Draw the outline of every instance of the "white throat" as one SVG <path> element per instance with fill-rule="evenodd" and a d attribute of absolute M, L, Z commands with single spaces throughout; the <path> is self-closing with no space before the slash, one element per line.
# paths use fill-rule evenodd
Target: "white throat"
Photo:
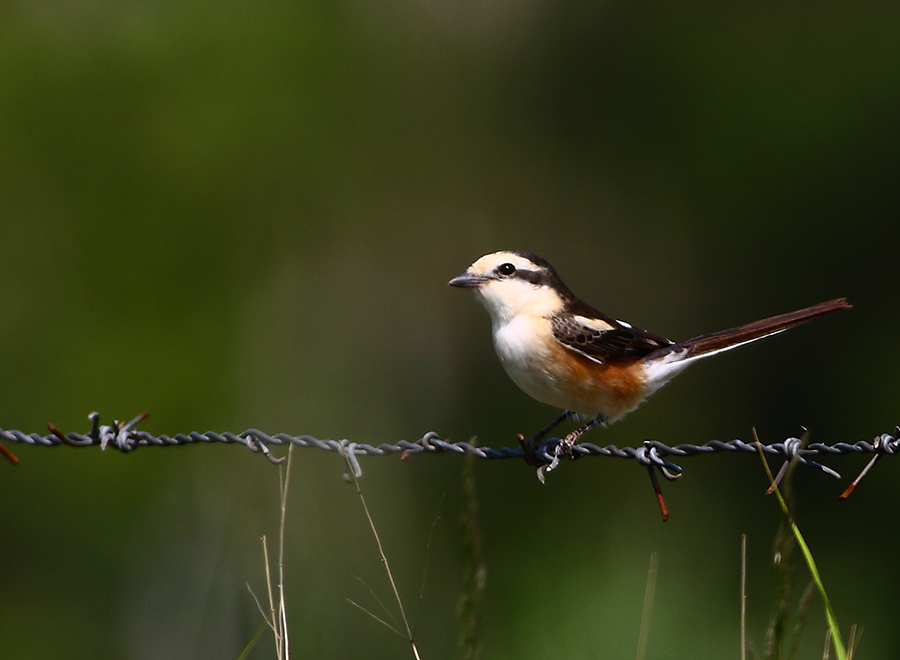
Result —
<path fill-rule="evenodd" d="M 549 287 L 545 286 L 537 287 L 529 282 L 518 280 L 489 281 L 477 290 L 479 298 L 489 312 L 495 328 L 506 324 L 520 316 L 535 318 L 547 318 L 560 310 L 562 303 L 558 294 Z"/>

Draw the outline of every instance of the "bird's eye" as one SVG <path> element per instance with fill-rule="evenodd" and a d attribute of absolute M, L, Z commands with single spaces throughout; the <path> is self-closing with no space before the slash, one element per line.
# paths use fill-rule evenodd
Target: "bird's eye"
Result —
<path fill-rule="evenodd" d="M 516 272 L 516 267 L 511 263 L 504 263 L 497 267 L 497 272 L 502 275 L 506 276 L 510 276 Z"/>

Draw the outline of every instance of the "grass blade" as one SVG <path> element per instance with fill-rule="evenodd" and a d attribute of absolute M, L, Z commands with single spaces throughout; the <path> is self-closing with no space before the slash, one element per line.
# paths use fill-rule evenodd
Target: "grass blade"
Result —
<path fill-rule="evenodd" d="M 792 517 L 789 509 L 776 483 L 764 454 L 754 427 L 753 432 L 753 438 L 756 443 L 766 473 L 771 485 L 771 490 L 776 496 L 791 530 L 795 538 L 824 604 L 826 618 L 837 660 L 847 660 L 846 651 L 840 633 L 839 627 L 823 584 L 816 564 L 811 552 L 796 523 Z"/>

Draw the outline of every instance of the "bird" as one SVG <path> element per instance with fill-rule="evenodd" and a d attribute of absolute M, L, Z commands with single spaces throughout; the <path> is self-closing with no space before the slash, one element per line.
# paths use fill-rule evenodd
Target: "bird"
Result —
<path fill-rule="evenodd" d="M 852 307 L 843 297 L 813 306 L 679 342 L 675 342 L 605 314 L 575 296 L 546 259 L 527 251 L 500 251 L 483 256 L 470 265 L 466 271 L 450 280 L 447 285 L 474 290 L 491 317 L 493 345 L 503 367 L 514 383 L 534 399 L 564 410 L 559 416 L 525 442 L 523 435 L 519 437 L 526 461 L 537 465 L 535 452 L 548 432 L 570 417 L 588 420 L 565 437 L 560 444 L 570 449 L 586 433 L 596 427 L 618 421 L 692 363 L 778 333 L 821 316 Z"/>

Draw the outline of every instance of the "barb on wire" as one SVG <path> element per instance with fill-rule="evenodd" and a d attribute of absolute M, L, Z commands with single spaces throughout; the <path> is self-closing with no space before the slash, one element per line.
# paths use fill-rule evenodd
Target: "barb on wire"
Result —
<path fill-rule="evenodd" d="M 340 440 L 321 440 L 308 435 L 293 436 L 282 433 L 270 435 L 253 428 L 237 433 L 199 432 L 155 436 L 136 427 L 149 415 L 145 411 L 126 423 L 114 421 L 109 425 L 101 425 L 99 413 L 93 411 L 88 417 L 92 425 L 88 434 L 64 433 L 52 424 L 48 424 L 50 435 L 0 429 L 0 440 L 49 447 L 64 444 L 76 447 L 99 446 L 103 449 L 110 447 L 126 453 L 142 447 L 161 447 L 200 443 L 240 444 L 278 464 L 284 459 L 273 455 L 269 447 L 293 445 L 331 451 L 347 457 L 345 464 L 357 478 L 362 476 L 359 456 L 382 456 L 399 453 L 402 458 L 424 453 L 443 453 L 470 454 L 483 459 L 522 458 L 522 447 L 495 449 L 462 441 L 452 442 L 441 439 L 435 432 L 428 432 L 418 440 L 376 445 Z M 806 443 L 808 432 L 802 428 L 801 438 L 792 437 L 780 442 L 766 444 L 755 442 L 713 440 L 702 444 L 683 444 L 671 446 L 656 440 L 648 440 L 636 447 L 599 446 L 588 442 L 569 445 L 557 438 L 546 439 L 533 453 L 532 459 L 539 464 L 539 479 L 558 466 L 562 457 L 600 456 L 632 459 L 647 468 L 664 518 L 667 514 L 655 471 L 671 481 L 681 476 L 682 468 L 664 457 L 683 457 L 722 452 L 761 452 L 786 457 L 779 475 L 783 473 L 788 461 L 793 460 L 838 479 L 840 473 L 810 458 L 846 454 L 873 454 L 872 459 L 840 497 L 846 499 L 881 456 L 900 453 L 900 425 L 891 434 L 881 433 L 871 442 Z M 347 472 L 344 478 L 353 480 Z"/>
<path fill-rule="evenodd" d="M 14 466 L 18 464 L 19 460 L 15 455 L 4 446 L 0 443 L 0 451 L 7 460 Z"/>

